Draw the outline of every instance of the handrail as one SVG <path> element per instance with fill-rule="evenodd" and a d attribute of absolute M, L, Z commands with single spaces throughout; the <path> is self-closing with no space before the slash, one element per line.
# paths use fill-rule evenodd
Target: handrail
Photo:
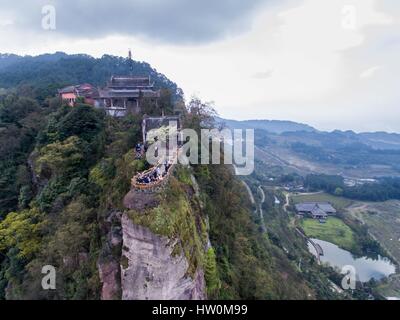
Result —
<path fill-rule="evenodd" d="M 167 172 L 164 176 L 157 180 L 149 183 L 139 183 L 138 180 L 139 177 L 142 177 L 154 171 L 161 163 L 135 175 L 131 180 L 131 185 L 132 187 L 142 191 L 154 190 L 152 189 L 162 186 L 168 180 L 175 165 L 175 160 L 178 156 L 178 155 L 179 150 L 175 155 L 173 160 L 169 167 Z"/>
<path fill-rule="evenodd" d="M 162 185 L 167 181 L 172 171 L 174 165 L 171 165 L 166 175 L 155 181 L 148 183 L 139 183 L 137 180 L 138 176 L 134 176 L 131 181 L 132 187 L 136 188 L 140 190 L 149 190 Z M 145 171 L 148 172 L 149 170 Z"/>

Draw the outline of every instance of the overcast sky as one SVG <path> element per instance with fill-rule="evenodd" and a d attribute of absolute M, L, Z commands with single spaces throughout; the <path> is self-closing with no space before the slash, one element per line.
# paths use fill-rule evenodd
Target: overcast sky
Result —
<path fill-rule="evenodd" d="M 400 76 L 400 0 L 204 0 L 200 1 L 176 0 L 80 0 L 58 1 L 25 0 L 11 1 L 0 0 L 0 52 L 34 55 L 47 52 L 87 53 L 97 57 L 107 54 L 127 56 L 128 48 L 132 48 L 134 59 L 147 62 L 182 87 L 188 99 L 193 93 L 207 101 L 213 101 L 221 116 L 234 119 L 278 119 L 304 122 L 323 130 L 348 129 L 359 131 L 375 131 L 382 130 L 400 132 Z M 46 5 L 53 5 L 56 11 L 55 30 L 43 30 L 42 21 L 48 26 Z"/>

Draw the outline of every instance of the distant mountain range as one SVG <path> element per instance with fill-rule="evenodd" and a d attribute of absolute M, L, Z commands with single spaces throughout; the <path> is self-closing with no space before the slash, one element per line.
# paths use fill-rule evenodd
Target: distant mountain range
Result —
<path fill-rule="evenodd" d="M 316 132 L 316 129 L 308 125 L 291 121 L 271 120 L 247 120 L 241 121 L 235 120 L 231 120 L 220 118 L 216 118 L 217 123 L 224 123 L 228 127 L 234 129 L 259 129 L 267 131 L 273 133 L 280 134 L 284 132 L 295 132 L 299 131 L 312 132 Z"/>
<path fill-rule="evenodd" d="M 356 133 L 350 130 L 346 131 L 337 130 L 330 132 L 320 131 L 307 124 L 299 123 L 291 121 L 271 120 L 245 120 L 241 121 L 237 120 L 232 120 L 220 118 L 216 118 L 216 122 L 223 124 L 232 129 L 247 129 L 264 130 L 271 134 L 285 134 L 296 133 L 297 136 L 301 136 L 305 139 L 309 139 L 313 141 L 331 141 L 328 143 L 344 143 L 350 144 L 359 143 L 364 144 L 374 149 L 391 150 L 400 150 L 400 134 L 383 132 L 372 132 Z"/>
<path fill-rule="evenodd" d="M 363 142 L 376 149 L 400 149 L 400 134 L 383 132 L 375 132 L 371 133 L 361 133 L 358 135 Z"/>

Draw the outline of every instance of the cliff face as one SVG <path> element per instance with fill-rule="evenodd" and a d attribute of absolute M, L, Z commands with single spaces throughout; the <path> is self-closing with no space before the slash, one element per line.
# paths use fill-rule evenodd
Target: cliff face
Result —
<path fill-rule="evenodd" d="M 153 233 L 147 228 L 133 224 L 131 220 L 124 214 L 121 219 L 123 242 L 121 272 L 122 299 L 127 300 L 196 300 L 205 299 L 205 284 L 203 271 L 198 269 L 193 279 L 187 273 L 189 264 L 183 254 L 173 255 L 174 244 L 166 237 L 159 236 Z"/>
<path fill-rule="evenodd" d="M 99 273 L 99 277 L 102 284 L 101 293 L 101 300 L 109 300 L 118 299 L 120 290 L 119 270 L 120 266 L 116 261 L 112 260 L 107 262 L 101 263 L 98 264 Z"/>
<path fill-rule="evenodd" d="M 203 215 L 198 195 L 195 191 L 195 187 L 187 169 L 179 169 L 177 178 L 173 177 L 167 187 L 161 193 L 143 193 L 133 189 L 126 195 L 123 201 L 124 207 L 129 209 L 122 213 L 110 214 L 107 220 L 107 235 L 98 264 L 99 274 L 102 285 L 102 299 L 146 300 L 201 300 L 207 298 L 206 273 L 205 267 L 209 245 L 207 226 L 207 217 Z"/>

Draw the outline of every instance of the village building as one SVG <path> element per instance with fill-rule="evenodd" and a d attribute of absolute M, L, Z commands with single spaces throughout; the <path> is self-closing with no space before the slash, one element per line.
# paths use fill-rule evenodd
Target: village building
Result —
<path fill-rule="evenodd" d="M 156 108 L 158 105 L 158 99 L 160 96 L 159 90 L 154 90 L 154 84 L 149 77 L 121 76 L 112 76 L 106 87 L 99 90 L 98 102 L 99 106 L 103 107 L 109 115 L 118 117 L 126 115 L 128 113 L 132 113 L 137 114 L 142 112 L 142 104 L 146 101 L 154 103 Z"/>
<path fill-rule="evenodd" d="M 325 219 L 329 216 L 328 215 L 325 211 L 321 209 L 317 206 L 313 208 L 311 212 L 311 215 L 313 219 L 319 219 L 317 220 Z"/>
<path fill-rule="evenodd" d="M 326 214 L 331 215 L 336 214 L 337 212 L 335 208 L 329 203 L 321 202 L 322 203 L 317 203 L 318 208 L 319 208 L 325 212 Z"/>
<path fill-rule="evenodd" d="M 95 106 L 98 98 L 98 91 L 95 87 L 90 84 L 85 84 L 75 85 L 66 87 L 62 89 L 58 90 L 59 98 L 73 108 L 76 104 L 81 101 L 83 103 L 93 105 Z"/>
<path fill-rule="evenodd" d="M 305 203 L 296 204 L 295 207 L 297 214 L 301 216 L 307 215 L 312 217 L 312 218 L 321 220 L 325 219 L 330 215 L 336 214 L 336 210 L 330 203 L 326 202 L 303 202 Z"/>

